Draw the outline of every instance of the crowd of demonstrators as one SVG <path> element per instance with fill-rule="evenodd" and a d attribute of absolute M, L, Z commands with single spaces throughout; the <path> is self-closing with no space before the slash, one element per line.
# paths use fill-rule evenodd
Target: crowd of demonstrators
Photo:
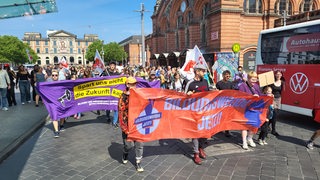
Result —
<path fill-rule="evenodd" d="M 61 64 L 55 67 L 50 65 L 45 66 L 43 70 L 40 66 L 34 68 L 34 72 L 29 73 L 21 64 L 17 73 L 6 71 L 0 71 L 0 78 L 1 84 L 0 88 L 2 97 L 2 108 L 6 107 L 3 98 L 3 86 L 8 92 L 8 98 L 9 106 L 17 104 L 14 97 L 9 98 L 10 90 L 9 85 L 18 87 L 20 88 L 21 102 L 23 104 L 31 102 L 30 88 L 33 80 L 36 87 L 38 83 L 45 81 L 56 81 L 60 80 L 86 78 L 105 76 L 115 76 L 120 75 L 127 76 L 126 89 L 121 96 L 119 100 L 119 110 L 113 112 L 113 117 L 110 116 L 110 111 L 106 110 L 107 119 L 116 128 L 120 125 L 122 132 L 123 143 L 124 145 L 123 149 L 122 162 L 127 164 L 129 150 L 134 147 L 136 158 L 136 167 L 138 172 L 142 172 L 141 160 L 143 153 L 143 143 L 137 142 L 131 142 L 127 141 L 127 131 L 125 128 L 127 124 L 129 89 L 135 87 L 136 83 L 136 77 L 142 78 L 150 82 L 159 80 L 161 84 L 161 88 L 174 90 L 178 92 L 183 92 L 189 95 L 199 92 L 210 91 L 210 77 L 207 67 L 201 64 L 196 64 L 193 70 L 194 74 L 188 78 L 181 73 L 178 67 L 163 67 L 159 66 L 145 67 L 137 66 L 118 69 L 115 62 L 110 62 L 108 66 L 101 72 L 96 71 L 89 66 L 85 67 L 81 66 L 72 66 L 68 69 Z M 222 80 L 218 81 L 216 85 L 217 90 L 238 90 L 254 96 L 270 96 L 274 97 L 274 103 L 269 109 L 266 122 L 260 128 L 260 133 L 258 134 L 257 141 L 260 145 L 267 145 L 266 139 L 269 126 L 271 126 L 271 135 L 279 136 L 275 126 L 281 103 L 281 93 L 284 87 L 284 82 L 280 71 L 275 71 L 275 80 L 274 84 L 264 88 L 262 93 L 261 89 L 258 84 L 257 73 L 253 71 L 246 73 L 243 71 L 240 65 L 238 71 L 233 78 L 228 70 L 222 73 Z M 193 144 L 192 148 L 194 153 L 193 160 L 196 164 L 201 164 L 206 155 L 204 150 L 205 138 L 192 139 Z M 242 149 L 249 149 L 248 146 L 257 147 L 253 139 L 254 133 L 248 130 L 241 131 L 242 139 Z M 59 134 L 63 129 L 65 118 L 57 120 L 53 120 L 54 137 L 59 137 Z M 320 130 L 316 130 L 308 142 L 306 146 L 312 150 L 315 139 L 320 136 Z M 74 115 L 74 119 L 78 119 L 82 116 L 80 112 Z M 226 137 L 231 137 L 230 131 L 225 131 Z M 38 93 L 36 92 L 35 100 L 38 107 Z M 8 74 L 8 80 L 5 78 Z"/>

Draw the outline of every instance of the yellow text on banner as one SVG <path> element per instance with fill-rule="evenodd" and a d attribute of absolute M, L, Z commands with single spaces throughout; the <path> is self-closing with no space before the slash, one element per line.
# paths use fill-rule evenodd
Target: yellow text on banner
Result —
<path fill-rule="evenodd" d="M 99 87 L 108 86 L 113 86 L 123 84 L 125 84 L 127 78 L 125 77 L 120 77 L 118 78 L 117 78 L 106 80 L 90 81 L 92 82 L 83 83 L 76 86 L 74 86 L 73 90 L 74 92 L 79 91 L 85 90 L 87 89 L 91 89 Z"/>
<path fill-rule="evenodd" d="M 74 91 L 74 99 L 76 100 L 82 98 L 90 97 L 105 96 L 110 96 L 110 88 L 94 88 L 96 89 L 91 89 L 78 91 Z"/>

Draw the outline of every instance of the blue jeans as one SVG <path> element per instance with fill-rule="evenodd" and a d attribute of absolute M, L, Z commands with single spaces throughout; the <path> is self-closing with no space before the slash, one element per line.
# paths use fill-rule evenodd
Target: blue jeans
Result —
<path fill-rule="evenodd" d="M 21 101 L 22 103 L 26 103 L 26 101 L 30 101 L 31 100 L 30 89 L 30 82 L 27 80 L 20 80 L 19 82 L 19 86 L 21 97 Z"/>
<path fill-rule="evenodd" d="M 113 120 L 112 124 L 114 125 L 118 123 L 118 110 L 114 110 L 113 113 Z"/>
<path fill-rule="evenodd" d="M 4 107 L 8 108 L 7 95 L 7 88 L 0 88 L 1 97 L 2 105 L 2 109 Z"/>

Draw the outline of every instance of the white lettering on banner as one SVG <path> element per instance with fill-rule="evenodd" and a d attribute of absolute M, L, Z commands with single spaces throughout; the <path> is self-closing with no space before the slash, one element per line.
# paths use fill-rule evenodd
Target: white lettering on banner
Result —
<path fill-rule="evenodd" d="M 299 72 L 291 76 L 290 81 L 290 87 L 293 92 L 297 94 L 302 94 L 308 89 L 309 83 L 308 77 L 303 73 Z"/>

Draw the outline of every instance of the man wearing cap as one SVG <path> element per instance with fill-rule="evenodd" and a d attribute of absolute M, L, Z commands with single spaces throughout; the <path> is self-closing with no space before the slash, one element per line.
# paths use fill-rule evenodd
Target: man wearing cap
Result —
<path fill-rule="evenodd" d="M 195 77 L 189 81 L 188 82 L 186 85 L 185 89 L 185 93 L 188 95 L 190 95 L 194 93 L 199 92 L 209 91 L 209 87 L 208 82 L 204 79 L 204 75 L 207 69 L 205 65 L 198 62 L 194 67 L 194 71 Z M 204 144 L 206 140 L 205 138 L 195 138 L 197 139 L 192 139 L 193 145 L 194 158 L 193 159 L 196 164 L 200 165 L 201 163 L 201 158 L 205 159 L 206 157 L 206 155 L 203 149 Z"/>
<path fill-rule="evenodd" d="M 128 161 L 128 154 L 129 152 L 132 148 L 134 145 L 136 160 L 136 170 L 139 172 L 143 172 L 144 170 L 141 166 L 141 161 L 143 153 L 143 143 L 141 142 L 133 141 L 135 142 L 129 141 L 127 141 L 128 131 L 128 117 L 129 101 L 130 89 L 136 87 L 137 80 L 133 77 L 131 76 L 127 78 L 126 83 L 126 88 L 120 98 L 119 101 L 118 107 L 119 111 L 119 120 L 122 131 L 123 145 L 124 143 L 122 159 L 123 164 L 126 164 Z"/>
<path fill-rule="evenodd" d="M 157 80 L 156 77 L 156 73 L 153 69 L 150 73 L 149 78 L 149 82 L 152 82 Z"/>
<path fill-rule="evenodd" d="M 7 111 L 8 109 L 7 92 L 7 87 L 8 89 L 12 88 L 10 86 L 10 81 L 7 71 L 3 69 L 2 65 L 0 65 L 0 90 L 1 98 L 2 110 Z"/>

